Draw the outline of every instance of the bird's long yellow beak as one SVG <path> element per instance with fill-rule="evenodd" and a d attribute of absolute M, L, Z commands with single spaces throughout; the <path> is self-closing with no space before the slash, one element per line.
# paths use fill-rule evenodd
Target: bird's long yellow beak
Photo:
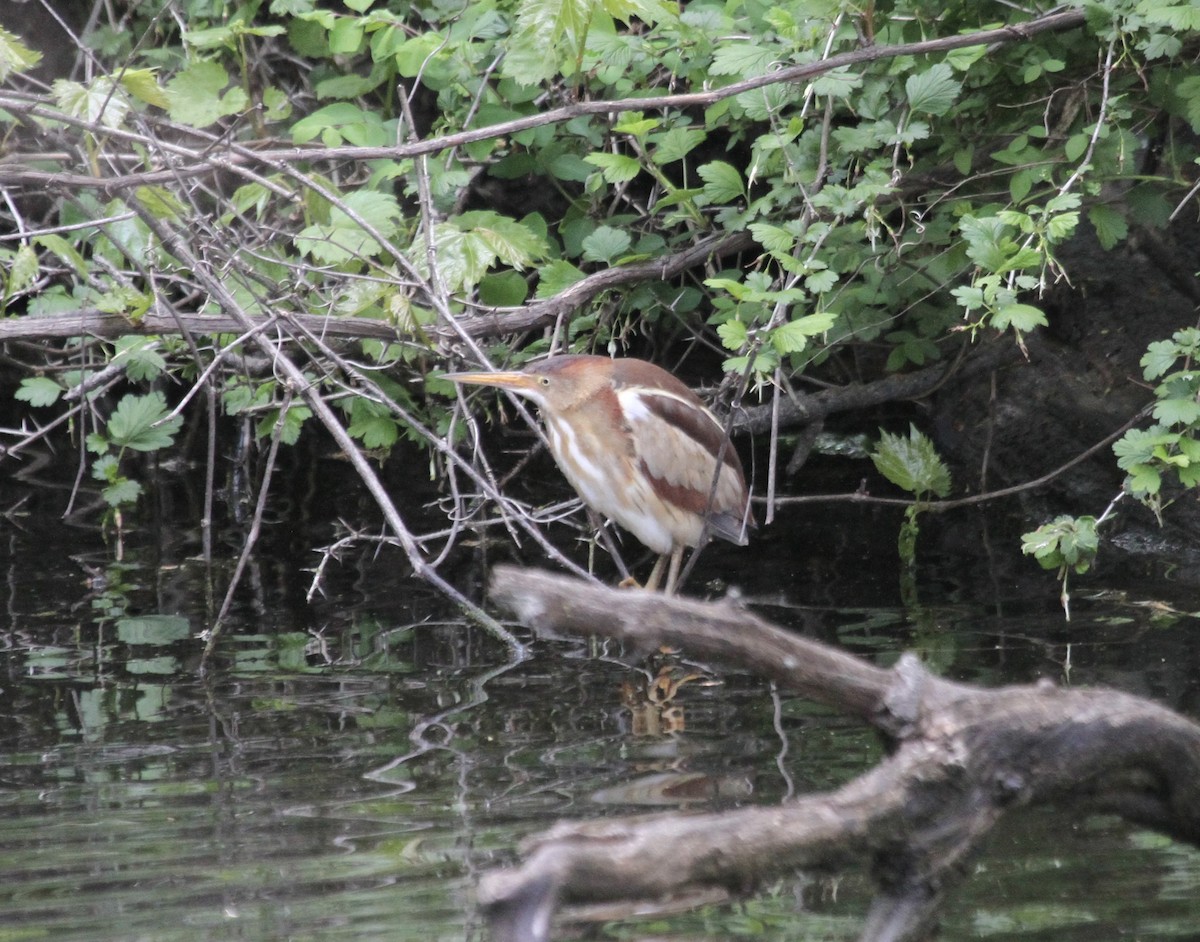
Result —
<path fill-rule="evenodd" d="M 536 384 L 536 378 L 520 371 L 503 371 L 499 372 L 464 372 L 444 374 L 441 378 L 455 383 L 497 387 L 508 389 L 518 392 L 534 389 Z"/>

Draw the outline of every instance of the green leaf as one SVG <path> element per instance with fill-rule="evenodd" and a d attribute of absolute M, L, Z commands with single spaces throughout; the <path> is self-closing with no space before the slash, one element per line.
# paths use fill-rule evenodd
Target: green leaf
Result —
<path fill-rule="evenodd" d="M 780 50 L 769 46 L 760 46 L 746 42 L 734 42 L 719 47 L 714 54 L 707 72 L 711 75 L 730 75 L 746 78 L 763 76 L 770 72 L 780 55 Z"/>
<path fill-rule="evenodd" d="M 784 254 L 789 253 L 795 244 L 796 237 L 785 228 L 767 223 L 752 223 L 749 228 L 756 241 L 769 252 Z"/>
<path fill-rule="evenodd" d="M 122 398 L 108 421 L 106 429 L 107 437 L 111 443 L 120 447 L 146 452 L 169 446 L 183 421 L 181 415 L 167 418 L 168 412 L 164 396 L 156 391 L 143 396 L 127 395 Z"/>
<path fill-rule="evenodd" d="M 510 270 L 487 275 L 480 282 L 478 288 L 479 301 L 485 305 L 495 307 L 515 307 L 523 304 L 528 295 L 528 284 L 523 276 L 516 271 Z"/>
<path fill-rule="evenodd" d="M 1165 3 L 1161 0 L 1145 0 L 1137 5 L 1137 10 L 1148 22 L 1166 25 L 1176 32 L 1192 32 L 1200 30 L 1200 7 L 1193 2 L 1170 4 Z"/>
<path fill-rule="evenodd" d="M 585 161 L 601 169 L 605 181 L 609 183 L 620 183 L 634 179 L 642 169 L 638 159 L 627 155 L 608 153 L 593 153 L 584 157 Z"/>
<path fill-rule="evenodd" d="M 991 325 L 998 330 L 1006 330 L 1010 327 L 1019 333 L 1023 333 L 1031 331 L 1038 327 L 1047 326 L 1048 322 L 1043 312 L 1038 308 L 1027 304 L 1013 303 L 1000 306 L 996 313 L 991 317 Z"/>
<path fill-rule="evenodd" d="M 155 69 L 127 69 L 120 74 L 120 80 L 123 87 L 134 97 L 143 102 L 166 110 L 169 106 L 169 98 L 158 83 Z"/>
<path fill-rule="evenodd" d="M 280 420 L 283 424 L 279 434 L 281 443 L 287 445 L 294 445 L 298 440 L 304 422 L 311 417 L 311 411 L 308 407 L 292 405 L 281 415 L 278 409 L 269 411 L 256 425 L 256 433 L 258 437 L 263 439 L 273 436 Z"/>
<path fill-rule="evenodd" d="M 1022 536 L 1022 552 L 1027 555 L 1033 555 L 1044 569 L 1058 569 L 1069 565 L 1078 573 L 1085 573 L 1093 563 L 1098 550 L 1097 519 L 1091 516 L 1074 517 L 1062 516 Z"/>
<path fill-rule="evenodd" d="M 1154 380 L 1166 374 L 1173 366 L 1180 354 L 1179 347 L 1171 340 L 1159 340 L 1149 344 L 1146 352 L 1140 360 L 1140 364 L 1143 368 L 1145 380 Z"/>
<path fill-rule="evenodd" d="M 704 182 L 703 193 L 709 203 L 729 203 L 742 199 L 745 195 L 745 189 L 741 173 L 729 163 L 721 161 L 713 161 L 700 166 L 697 172 Z"/>
<path fill-rule="evenodd" d="M 171 119 L 198 128 L 206 127 L 226 116 L 242 112 L 250 103 L 243 89 L 235 85 L 222 95 L 222 93 L 230 83 L 228 73 L 219 63 L 211 61 L 197 61 L 175 76 L 168 82 L 166 91 Z"/>
<path fill-rule="evenodd" d="M 599 226 L 593 232 L 583 239 L 582 243 L 584 260 L 598 262 L 610 262 L 616 258 L 628 252 L 631 245 L 631 238 L 627 232 L 607 226 Z"/>
<path fill-rule="evenodd" d="M 351 412 L 351 422 L 347 430 L 354 437 L 362 441 L 363 445 L 369 449 L 389 449 L 397 442 L 399 435 L 398 425 L 385 406 L 360 397 L 354 400 Z"/>
<path fill-rule="evenodd" d="M 1153 409 L 1153 416 L 1156 422 L 1167 426 L 1174 425 L 1190 426 L 1200 421 L 1200 404 L 1194 397 L 1181 399 L 1177 398 L 1163 399 L 1156 403 Z"/>
<path fill-rule="evenodd" d="M 745 323 L 737 319 L 733 319 L 716 326 L 717 333 L 723 345 L 727 350 L 736 351 L 742 350 L 748 339 L 748 328 Z"/>
<path fill-rule="evenodd" d="M 1114 208 L 1106 204 L 1097 204 L 1088 209 L 1088 219 L 1096 233 L 1098 240 L 1104 249 L 1111 249 L 1118 243 L 1124 240 L 1128 233 L 1128 225 L 1124 216 Z"/>
<path fill-rule="evenodd" d="M 175 615 L 152 614 L 140 616 L 119 618 L 116 623 L 118 640 L 126 644 L 163 646 L 172 644 L 189 638 L 191 634 L 190 624 L 186 617 Z"/>
<path fill-rule="evenodd" d="M 101 490 L 101 497 L 108 506 L 115 507 L 132 504 L 136 502 L 142 491 L 142 486 L 138 482 L 123 478 L 118 478 L 115 482 Z"/>
<path fill-rule="evenodd" d="M 910 108 L 914 111 L 937 115 L 943 115 L 951 108 L 961 89 L 961 83 L 954 78 L 952 68 L 944 63 L 937 63 L 925 72 L 909 76 L 905 84 L 905 89 Z"/>
<path fill-rule="evenodd" d="M 771 342 L 780 355 L 800 352 L 807 347 L 809 339 L 824 333 L 832 327 L 836 319 L 834 314 L 826 312 L 800 317 L 785 324 L 771 332 Z"/>
<path fill-rule="evenodd" d="M 24 72 L 36 66 L 42 58 L 41 53 L 36 51 L 22 43 L 19 37 L 0 26 L 0 83 L 4 82 L 11 74 Z"/>
<path fill-rule="evenodd" d="M 473 235 L 482 241 L 498 260 L 517 269 L 524 269 L 546 254 L 547 246 L 544 237 L 525 224 L 492 211 L 472 211 L 460 214 L 454 222 L 458 228 Z"/>
<path fill-rule="evenodd" d="M 142 204 L 144 208 L 157 218 L 172 221 L 180 221 L 186 214 L 187 208 L 170 190 L 160 186 L 142 186 L 135 189 L 135 195 Z"/>
<path fill-rule="evenodd" d="M 88 86 L 63 79 L 56 80 L 51 88 L 58 108 L 73 117 L 114 129 L 121 125 L 129 109 L 129 102 L 124 92 L 116 86 L 110 76 L 101 75 Z"/>
<path fill-rule="evenodd" d="M 331 206 L 329 223 L 308 225 L 296 235 L 296 244 L 299 251 L 322 263 L 339 264 L 356 258 L 363 259 L 377 256 L 382 250 L 381 244 L 347 213 L 352 211 L 389 240 L 397 234 L 402 214 L 396 198 L 390 194 L 367 190 L 358 190 L 342 198 L 345 207 Z"/>
<path fill-rule="evenodd" d="M 910 426 L 910 434 L 908 438 L 882 431 L 879 444 L 871 457 L 878 471 L 894 484 L 920 498 L 931 492 L 943 498 L 950 492 L 951 480 L 948 469 L 938 454 L 931 440 L 917 430 L 915 426 Z"/>
<path fill-rule="evenodd" d="M 671 129 L 662 135 L 654 135 L 651 139 L 655 147 L 651 158 L 656 164 L 663 165 L 681 160 L 696 147 L 705 141 L 707 137 L 706 132 L 700 129 L 679 127 Z"/>
<path fill-rule="evenodd" d="M 344 17 L 337 18 L 329 34 L 329 45 L 330 53 L 336 55 L 351 55 L 357 52 L 362 42 L 364 33 L 362 20 L 357 17 Z"/>
<path fill-rule="evenodd" d="M 47 377 L 29 377 L 22 380 L 14 396 L 17 400 L 26 402 L 35 407 L 44 407 L 54 404 L 62 394 L 64 390 L 56 381 Z"/>
<path fill-rule="evenodd" d="M 80 253 L 69 243 L 63 237 L 56 234 L 46 234 L 34 237 L 34 243 L 43 246 L 60 259 L 71 265 L 77 275 L 82 277 L 87 274 L 88 267 Z"/>
<path fill-rule="evenodd" d="M 37 278 L 40 268 L 37 254 L 29 244 L 23 244 L 16 249 L 8 268 L 8 273 L 4 286 L 6 297 L 11 297 L 23 291 L 34 284 Z"/>
<path fill-rule="evenodd" d="M 115 344 L 115 352 L 112 358 L 113 363 L 120 362 L 129 378 L 138 382 L 144 382 L 157 378 L 166 368 L 166 362 L 159 349 L 160 344 L 156 338 L 130 335 L 118 339 Z"/>
<path fill-rule="evenodd" d="M 1195 133 L 1200 133 L 1200 76 L 1193 75 L 1178 82 L 1175 88 L 1175 93 L 1183 103 L 1185 116 Z"/>
<path fill-rule="evenodd" d="M 554 76 L 558 71 L 566 53 L 573 59 L 581 52 L 597 3 L 593 0 L 521 0 L 516 12 L 515 25 L 501 69 L 504 74 L 521 84 L 530 85 L 537 84 Z"/>
<path fill-rule="evenodd" d="M 539 279 L 536 296 L 539 300 L 552 297 L 586 277 L 584 272 L 569 262 L 562 260 L 556 260 L 539 269 L 538 273 Z"/>
<path fill-rule="evenodd" d="M 1127 486 L 1132 494 L 1151 496 L 1158 494 L 1161 489 L 1162 481 L 1161 473 L 1155 468 L 1149 465 L 1139 464 L 1131 467 L 1128 471 Z"/>

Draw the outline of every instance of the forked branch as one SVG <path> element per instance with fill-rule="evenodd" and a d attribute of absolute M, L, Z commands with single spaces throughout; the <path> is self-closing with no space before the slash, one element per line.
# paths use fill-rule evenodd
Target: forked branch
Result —
<path fill-rule="evenodd" d="M 869 863 L 878 891 L 860 938 L 874 942 L 924 939 L 935 930 L 944 896 L 966 877 L 969 858 L 978 853 L 998 820 L 1009 810 L 1051 803 L 1078 812 L 1105 811 L 1200 846 L 1200 726 L 1156 704 L 1106 688 L 1063 690 L 1046 683 L 989 690 L 948 682 L 928 674 L 912 655 L 888 672 L 819 643 L 795 637 L 730 604 L 709 604 L 583 585 L 568 578 L 498 566 L 492 582 L 493 599 L 538 630 L 610 637 L 641 647 L 678 644 L 693 656 L 750 667 L 795 691 L 871 722 L 894 746 L 888 759 L 839 790 L 772 807 L 693 815 L 670 814 L 582 823 L 563 823 L 526 843 L 519 866 L 485 875 L 478 888 L 497 942 L 547 940 L 556 907 L 620 900 L 644 902 L 745 892 L 762 880 L 798 868 L 841 866 L 855 859 Z"/>

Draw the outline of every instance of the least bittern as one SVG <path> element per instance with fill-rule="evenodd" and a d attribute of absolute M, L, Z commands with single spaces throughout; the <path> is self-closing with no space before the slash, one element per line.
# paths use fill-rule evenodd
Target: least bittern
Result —
<path fill-rule="evenodd" d="M 684 548 L 697 547 L 710 535 L 744 546 L 748 529 L 755 525 L 741 463 L 720 422 L 685 384 L 661 368 L 640 359 L 571 355 L 552 358 L 520 371 L 449 373 L 443 378 L 459 383 L 500 387 L 532 400 L 540 409 L 546 428 L 549 446 L 556 463 L 587 506 L 621 525 L 659 556 L 645 588 L 656 589 L 669 559 L 666 593 L 676 590 Z"/>

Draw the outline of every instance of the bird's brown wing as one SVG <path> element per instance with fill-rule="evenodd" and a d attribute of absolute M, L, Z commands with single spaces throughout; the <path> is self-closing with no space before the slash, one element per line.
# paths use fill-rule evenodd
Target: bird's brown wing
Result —
<path fill-rule="evenodd" d="M 638 461 L 660 498 L 688 512 L 707 517 L 710 530 L 717 536 L 740 545 L 746 543 L 745 524 L 752 525 L 752 519 L 747 516 L 748 499 L 740 462 L 732 445 L 726 442 L 723 429 L 712 414 L 688 398 L 667 391 L 642 388 L 637 390 L 622 390 L 618 393 L 625 418 L 634 439 Z M 713 481 L 718 454 L 722 459 L 722 472 L 714 494 Z"/>

